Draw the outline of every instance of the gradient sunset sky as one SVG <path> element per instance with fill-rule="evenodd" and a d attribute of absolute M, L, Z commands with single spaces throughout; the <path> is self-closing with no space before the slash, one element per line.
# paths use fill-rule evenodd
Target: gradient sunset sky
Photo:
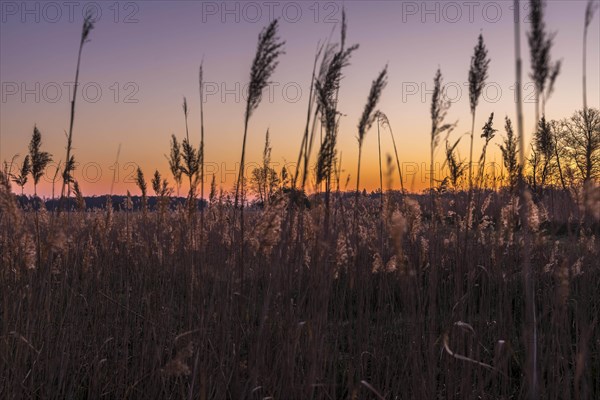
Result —
<path fill-rule="evenodd" d="M 495 112 L 495 127 L 498 131 L 487 160 L 502 163 L 497 147 L 504 132 L 504 116 L 515 119 L 513 1 L 454 1 L 238 2 L 164 1 L 117 2 L 22 2 L 2 1 L 0 31 L 0 78 L 2 85 L 0 120 L 0 161 L 10 161 L 15 154 L 25 155 L 35 123 L 42 133 L 44 150 L 51 152 L 55 161 L 65 160 L 66 131 L 69 123 L 69 103 L 84 9 L 89 8 L 100 14 L 83 52 L 73 142 L 75 159 L 80 163 L 75 173 L 85 195 L 100 195 L 110 191 L 117 149 L 121 146 L 115 194 L 139 193 L 130 176 L 138 164 L 148 179 L 157 168 L 172 182 L 166 158 L 171 133 L 181 139 L 186 135 L 182 107 L 183 95 L 188 99 L 190 135 L 196 146 L 200 141 L 198 67 L 203 58 L 208 92 L 205 104 L 206 174 L 215 173 L 218 184 L 229 190 L 234 183 L 241 150 L 245 101 L 243 95 L 260 30 L 274 17 L 280 18 L 280 37 L 287 42 L 271 87 L 250 122 L 247 163 L 260 163 L 266 129 L 270 129 L 273 162 L 279 170 L 283 164 L 295 162 L 304 127 L 312 66 L 317 44 L 331 36 L 337 42 L 343 5 L 348 19 L 348 43 L 361 45 L 345 71 L 339 95 L 339 111 L 343 113 L 338 141 L 343 160 L 343 182 L 350 175 L 350 189 L 356 180 L 357 126 L 373 78 L 388 63 L 389 81 L 378 108 L 389 116 L 406 174 L 407 187 L 418 190 L 424 187 L 428 179 L 423 170 L 429 158 L 430 105 L 434 74 L 439 65 L 453 101 L 447 121 L 459 121 L 451 140 L 471 130 L 467 78 L 471 55 L 479 32 L 484 36 L 491 60 L 487 89 L 476 113 L 476 159 L 482 144 L 478 134 L 491 112 Z M 553 60 L 562 59 L 562 70 L 546 109 L 547 119 L 562 119 L 582 107 L 582 37 L 586 1 L 549 1 L 546 8 L 547 29 L 557 32 L 552 53 Z M 588 35 L 588 106 L 600 108 L 600 16 L 596 13 Z M 525 124 L 528 141 L 533 129 L 534 108 L 527 40 L 527 2 L 522 2 L 522 52 L 524 67 Z M 377 133 L 375 125 L 365 139 L 361 181 L 368 190 L 378 188 Z M 382 153 L 394 154 L 388 132 L 382 132 Z M 459 148 L 462 158 L 468 157 L 468 138 L 464 137 Z M 51 193 L 51 183 L 43 182 L 38 192 L 47 196 Z M 443 162 L 443 142 L 435 157 Z M 32 183 L 27 183 L 26 193 L 33 193 Z"/>

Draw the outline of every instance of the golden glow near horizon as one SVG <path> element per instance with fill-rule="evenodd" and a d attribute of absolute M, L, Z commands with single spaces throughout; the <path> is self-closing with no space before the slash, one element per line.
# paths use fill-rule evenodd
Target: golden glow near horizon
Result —
<path fill-rule="evenodd" d="M 229 191 L 235 182 L 241 150 L 246 84 L 258 34 L 269 18 L 250 18 L 241 3 L 232 3 L 231 14 L 221 15 L 221 2 L 161 2 L 137 2 L 138 12 L 125 24 L 126 9 L 116 17 L 113 10 L 100 5 L 103 12 L 83 52 L 72 149 L 78 164 L 75 174 L 85 195 L 118 194 L 139 193 L 134 182 L 135 170 L 139 165 L 149 182 L 156 168 L 173 184 L 166 159 L 171 133 L 182 139 L 186 134 L 181 103 L 184 95 L 188 98 L 190 138 L 196 147 L 200 141 L 198 66 L 204 58 L 205 78 L 205 124 L 206 194 L 214 172 L 218 185 Z M 497 147 L 504 134 L 504 116 L 514 119 L 515 107 L 512 2 L 476 2 L 481 6 L 461 10 L 460 16 L 444 2 L 416 2 L 374 2 L 354 1 L 345 3 L 348 19 L 348 42 L 361 44 L 344 73 L 339 96 L 340 124 L 337 155 L 342 158 L 341 187 L 350 176 L 349 191 L 355 187 L 357 153 L 357 125 L 372 81 L 387 62 L 390 78 L 378 108 L 390 118 L 407 189 L 419 191 L 429 186 L 429 110 L 435 70 L 440 66 L 452 105 L 446 121 L 458 123 L 449 140 L 454 141 L 470 130 L 467 74 L 471 55 L 479 32 L 483 33 L 491 60 L 488 85 L 477 109 L 475 139 L 476 160 L 481 148 L 480 130 L 491 112 L 495 113 L 494 126 L 498 131 L 488 150 L 487 160 L 500 174 L 501 158 Z M 35 123 L 42 133 L 44 150 L 52 152 L 55 164 L 50 166 L 37 192 L 51 197 L 56 162 L 64 162 L 73 76 L 81 20 L 64 18 L 57 22 L 47 22 L 41 5 L 38 23 L 33 16 L 3 8 L 0 39 L 2 95 L 0 115 L 0 160 L 20 163 L 26 151 Z M 314 52 L 319 40 L 337 40 L 342 3 L 319 4 L 286 2 L 299 7 L 302 16 L 297 21 L 290 15 L 282 17 L 280 35 L 286 42 L 286 50 L 259 107 L 249 124 L 246 168 L 260 165 L 266 129 L 270 130 L 273 166 L 278 170 L 285 165 L 293 169 L 304 130 Z M 567 118 L 582 107 L 581 66 L 584 1 L 550 1 L 547 6 L 546 23 L 549 30 L 557 32 L 551 56 L 564 64 L 546 108 L 547 119 Z M 600 108 L 599 18 L 597 14 L 588 34 L 588 106 Z M 377 150 L 377 125 L 372 126 L 364 141 L 361 184 L 369 191 L 379 188 L 379 162 Z M 522 46 L 526 140 L 532 138 L 534 109 L 526 34 L 529 26 L 525 20 L 522 26 Z M 387 186 L 387 154 L 393 157 L 393 189 L 400 189 L 389 130 L 381 128 L 384 190 Z M 468 158 L 468 138 L 464 136 L 459 147 L 460 157 Z M 444 142 L 436 150 L 436 165 L 442 167 Z M 30 195 L 34 188 L 28 182 L 24 191 Z M 316 162 L 316 143 L 311 162 Z M 118 165 L 115 158 L 121 145 Z M 443 174 L 436 168 L 437 179 Z"/>

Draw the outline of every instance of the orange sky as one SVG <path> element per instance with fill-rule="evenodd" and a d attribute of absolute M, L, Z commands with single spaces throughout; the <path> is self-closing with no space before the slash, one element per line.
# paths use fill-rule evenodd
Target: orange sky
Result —
<path fill-rule="evenodd" d="M 115 22 L 111 10 L 105 9 L 84 49 L 81 70 L 82 91 L 78 98 L 74 137 L 74 153 L 79 165 L 75 174 L 85 195 L 100 195 L 110 191 L 117 149 L 121 149 L 114 193 L 139 193 L 131 178 L 138 164 L 149 179 L 157 168 L 172 182 L 165 157 L 172 132 L 181 139 L 186 135 L 181 104 L 183 96 L 188 97 L 190 135 L 194 144 L 199 142 L 198 64 L 204 57 L 205 77 L 211 91 L 205 102 L 206 153 L 207 171 L 214 170 L 218 183 L 229 190 L 235 180 L 241 149 L 244 105 L 243 94 L 258 34 L 269 19 L 253 19 L 240 8 L 239 23 L 232 16 L 207 15 L 200 2 L 139 2 L 135 23 Z M 496 146 L 502 139 L 505 115 L 515 118 L 512 9 L 509 2 L 482 2 L 471 18 L 465 9 L 459 19 L 442 2 L 428 11 L 407 9 L 407 3 L 354 1 L 345 3 L 348 19 L 348 42 L 361 44 L 344 73 L 338 106 L 342 114 L 338 143 L 343 162 L 342 183 L 350 175 L 349 190 L 355 186 L 357 152 L 356 127 L 372 81 L 385 64 L 389 64 L 389 81 L 378 108 L 387 114 L 392 125 L 405 175 L 406 188 L 420 191 L 429 181 L 425 170 L 429 161 L 429 109 L 435 69 L 441 68 L 453 102 L 447 122 L 459 121 L 451 141 L 470 130 L 467 78 L 469 62 L 479 32 L 484 35 L 491 60 L 488 89 L 477 110 L 475 152 L 477 158 L 482 144 L 478 132 L 491 112 L 495 112 L 495 128 L 500 130 L 490 147 L 488 161 L 502 162 Z M 56 161 L 64 159 L 69 116 L 69 84 L 73 78 L 81 20 L 52 22 L 4 14 L 0 29 L 0 77 L 3 85 L 0 115 L 0 159 L 9 161 L 16 154 L 24 155 L 35 123 L 41 129 L 45 149 L 53 154 Z M 281 20 L 280 34 L 287 48 L 273 77 L 273 86 L 250 122 L 247 163 L 260 163 L 266 129 L 271 131 L 272 161 L 278 167 L 295 162 L 304 127 L 311 69 L 316 45 L 333 33 L 335 41 L 341 7 L 321 10 L 318 16 L 306 3 L 295 3 L 303 13 L 298 22 L 288 15 Z M 547 27 L 557 33 L 552 59 L 562 59 L 563 68 L 546 109 L 548 118 L 565 118 L 582 106 L 581 65 L 584 1 L 550 1 L 547 8 Z M 588 104 L 600 107 L 599 15 L 595 17 L 588 38 Z M 377 131 L 375 125 L 365 138 L 360 185 L 372 190 L 379 186 Z M 533 131 L 533 107 L 531 86 L 525 86 L 526 133 Z M 524 82 L 530 84 L 525 21 L 523 29 Z M 388 131 L 382 132 L 382 152 L 394 155 Z M 464 137 L 458 150 L 464 159 L 468 154 L 468 137 Z M 50 196 L 51 183 L 43 181 L 38 192 Z M 443 142 L 435 157 L 443 162 Z M 34 192 L 31 184 L 26 185 L 26 193 Z M 400 187 L 396 176 L 394 188 Z"/>

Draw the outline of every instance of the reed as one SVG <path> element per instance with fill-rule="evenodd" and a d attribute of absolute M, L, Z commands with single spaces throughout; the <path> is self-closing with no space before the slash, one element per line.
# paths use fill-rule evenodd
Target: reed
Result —
<path fill-rule="evenodd" d="M 179 197 L 182 178 L 182 163 L 181 146 L 177 139 L 175 135 L 171 135 L 170 150 L 169 157 L 168 155 L 167 159 L 169 163 L 169 167 L 174 179 L 176 185 L 176 189 L 177 197 Z"/>
<path fill-rule="evenodd" d="M 72 181 L 71 174 L 75 165 L 73 156 L 71 155 L 72 147 L 73 131 L 75 116 L 75 108 L 77 96 L 77 91 L 79 83 L 79 77 L 81 58 L 83 47 L 88 40 L 89 34 L 94 27 L 94 23 L 91 12 L 88 12 L 84 17 L 78 52 L 76 69 L 70 111 L 70 116 L 69 131 L 67 137 L 67 147 L 65 167 L 63 174 L 63 182 L 61 190 L 61 200 L 65 195 L 65 187 Z"/>
<path fill-rule="evenodd" d="M 515 135 L 511 120 L 507 116 L 505 119 L 505 126 L 506 136 L 503 142 L 503 144 L 499 145 L 503 160 L 503 164 L 508 173 L 509 185 L 511 192 L 516 187 L 520 173 L 520 169 L 518 161 L 518 137 Z"/>
<path fill-rule="evenodd" d="M 472 167 L 473 159 L 473 145 L 476 111 L 478 103 L 488 77 L 488 72 L 490 61 L 488 57 L 488 51 L 485 45 L 482 34 L 479 34 L 478 41 L 474 49 L 474 53 L 472 57 L 468 76 L 469 86 L 469 96 L 472 121 L 470 141 L 469 162 L 469 191 L 472 191 L 473 187 Z"/>
<path fill-rule="evenodd" d="M 37 195 L 37 186 L 40 180 L 43 175 L 47 165 L 52 161 L 51 155 L 47 152 L 41 150 L 41 146 L 42 142 L 41 133 L 35 125 L 29 146 L 29 156 L 31 160 L 31 173 L 34 185 L 34 198 L 35 220 L 36 250 L 37 267 L 41 267 L 41 237 L 39 221 L 39 209 L 44 205 Z"/>
<path fill-rule="evenodd" d="M 198 176 L 200 167 L 200 154 L 193 146 L 189 138 L 188 121 L 188 108 L 186 99 L 184 96 L 183 107 L 186 131 L 186 137 L 183 141 L 181 146 L 182 152 L 181 156 L 183 163 L 180 167 L 180 170 L 182 174 L 188 177 L 189 189 L 187 199 L 188 209 L 191 214 L 195 210 L 196 206 L 195 202 L 196 198 L 196 188 L 198 180 Z M 177 151 L 172 149 L 175 154 Z M 172 146 L 176 146 L 174 142 Z"/>
<path fill-rule="evenodd" d="M 544 11 L 546 4 L 544 0 L 529 0 L 531 28 L 527 35 L 530 50 L 531 64 L 531 72 L 530 76 L 533 80 L 535 85 L 535 117 L 536 127 L 540 119 L 540 99 L 541 101 L 541 115 L 545 115 L 545 105 L 553 90 L 554 84 L 561 68 L 561 60 L 552 64 L 551 54 L 555 33 L 549 33 L 546 29 L 544 18 Z"/>
<path fill-rule="evenodd" d="M 481 189 L 485 170 L 486 154 L 488 145 L 494 137 L 497 130 L 493 128 L 493 123 L 494 113 L 491 113 L 488 120 L 482 129 L 481 139 L 482 137 L 485 141 L 482 150 L 479 161 L 479 167 L 477 183 L 478 189 Z"/>
<path fill-rule="evenodd" d="M 274 19 L 259 35 L 256 53 L 251 67 L 248 93 L 244 118 L 244 130 L 240 163 L 240 170 L 235 190 L 235 199 L 234 206 L 237 210 L 241 192 L 240 228 L 240 240 L 239 244 L 240 250 L 240 274 L 243 282 L 244 275 L 244 191 L 245 155 L 249 121 L 253 113 L 258 107 L 260 103 L 262 95 L 262 91 L 267 87 L 274 72 L 279 62 L 278 58 L 284 53 L 283 48 L 285 42 L 280 41 L 278 34 L 278 20 Z"/>
<path fill-rule="evenodd" d="M 458 188 L 458 184 L 464 173 L 466 168 L 468 167 L 464 161 L 461 161 L 456 149 L 460 142 L 461 138 L 460 136 L 451 146 L 448 140 L 446 140 L 446 147 L 445 152 L 446 158 L 444 163 L 441 167 L 442 171 L 447 164 L 449 171 L 449 178 L 453 188 L 456 189 Z"/>
<path fill-rule="evenodd" d="M 200 188 L 201 210 L 200 218 L 201 234 L 201 241 L 203 238 L 205 228 L 204 223 L 205 202 L 204 195 L 205 172 L 204 167 L 205 163 L 204 140 L 204 95 L 203 72 L 203 61 L 202 61 L 199 68 L 199 85 L 200 107 L 200 122 L 201 136 L 200 145 L 198 151 L 199 168 Z"/>
<path fill-rule="evenodd" d="M 376 110 L 375 110 L 384 89 L 387 84 L 387 64 L 372 83 L 369 94 L 358 125 L 358 148 L 359 146 L 357 172 L 354 215 L 355 233 L 357 233 L 358 214 L 359 206 L 358 202 L 360 190 L 360 176 L 362 149 L 365 137 L 377 117 Z"/>
<path fill-rule="evenodd" d="M 136 178 L 135 182 L 141 193 L 141 208 L 144 215 L 145 216 L 148 210 L 147 191 L 147 184 L 142 170 L 138 167 L 136 171 Z"/>
<path fill-rule="evenodd" d="M 324 45 L 320 46 L 318 45 L 314 60 L 309 92 L 306 122 L 298 156 L 296 164 L 296 168 L 292 180 L 292 189 L 296 191 L 298 175 L 299 176 L 301 161 L 304 160 L 303 167 L 302 189 L 303 191 L 306 177 L 306 171 L 308 167 L 308 162 L 312 148 L 312 134 L 309 141 L 309 131 L 311 122 L 312 110 L 315 104 L 315 99 L 314 88 L 316 76 L 316 69 L 318 61 L 323 51 Z M 315 112 L 315 116 L 314 120 L 316 121 L 316 116 L 318 113 L 318 108 Z"/>
<path fill-rule="evenodd" d="M 12 179 L 17 185 L 21 187 L 21 196 L 25 195 L 24 194 L 24 187 L 28 180 L 29 173 L 31 172 L 31 165 L 29 155 L 26 155 L 24 158 L 20 168 L 19 169 L 19 175 L 10 174 Z"/>
<path fill-rule="evenodd" d="M 395 139 L 391 125 L 388 118 L 386 114 L 382 112 L 378 112 L 378 120 L 383 127 L 387 127 L 389 131 L 393 146 L 397 169 L 399 178 L 400 186 L 402 194 L 406 193 L 405 192 L 404 181 L 397 148 Z"/>
<path fill-rule="evenodd" d="M 435 177 L 434 160 L 434 154 L 440 140 L 441 135 L 445 132 L 448 136 L 454 128 L 455 124 L 444 123 L 448 111 L 451 105 L 450 101 L 446 99 L 444 94 L 445 88 L 443 85 L 443 77 L 440 69 L 438 68 L 434 77 L 434 87 L 432 95 L 432 100 L 430 110 L 431 120 L 430 143 L 430 174 L 429 187 L 433 206 L 433 193 Z"/>
<path fill-rule="evenodd" d="M 41 144 L 42 142 L 41 133 L 35 125 L 29 147 L 29 155 L 31 162 L 31 173 L 34 185 L 34 196 L 37 197 L 37 186 L 47 166 L 52 161 L 52 157 L 49 152 L 41 151 Z"/>
<path fill-rule="evenodd" d="M 329 213 L 329 197 L 331 190 L 331 182 L 332 174 L 335 168 L 337 149 L 338 121 L 339 115 L 337 108 L 337 96 L 343 74 L 343 69 L 348 66 L 352 53 L 358 49 L 358 45 L 354 45 L 344 50 L 343 47 L 331 57 L 329 64 L 319 79 L 316 83 L 317 100 L 319 109 L 321 116 L 320 122 L 325 129 L 325 134 L 320 147 L 318 155 L 316 171 L 316 184 L 319 185 L 325 181 L 325 189 L 326 217 Z M 345 38 L 345 29 L 342 29 L 342 42 Z"/>
<path fill-rule="evenodd" d="M 587 40 L 588 30 L 591 23 L 594 15 L 597 10 L 600 6 L 596 1 L 592 0 L 588 0 L 585 12 L 584 25 L 583 39 L 582 72 L 583 105 L 584 113 L 587 108 Z"/>

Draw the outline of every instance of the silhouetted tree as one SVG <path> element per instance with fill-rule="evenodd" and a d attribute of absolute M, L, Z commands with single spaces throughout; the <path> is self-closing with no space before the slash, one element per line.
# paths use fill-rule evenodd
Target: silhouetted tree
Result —
<path fill-rule="evenodd" d="M 563 120 L 562 127 L 564 129 L 566 149 L 569 159 L 576 167 L 576 173 L 580 180 L 584 182 L 589 180 L 596 179 L 600 176 L 600 110 L 595 108 L 587 108 L 587 112 L 584 110 L 580 110 L 574 113 L 572 117 Z"/>

